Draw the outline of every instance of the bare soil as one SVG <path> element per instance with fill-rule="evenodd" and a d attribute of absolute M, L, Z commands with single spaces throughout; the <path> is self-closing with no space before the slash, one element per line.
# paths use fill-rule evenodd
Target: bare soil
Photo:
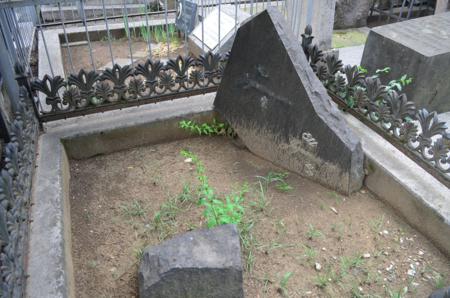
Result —
<path fill-rule="evenodd" d="M 350 196 L 343 196 L 290 172 L 287 181 L 293 190 L 282 192 L 272 185 L 265 195 L 267 205 L 261 204 L 257 176 L 265 176 L 271 171 L 282 172 L 283 170 L 243 149 L 236 147 L 229 139 L 222 137 L 203 137 L 138 148 L 83 160 L 71 160 L 70 200 L 71 206 L 73 256 L 77 297 L 137 297 L 137 271 L 142 249 L 149 245 L 154 245 L 174 235 L 205 226 L 201 207 L 196 204 L 195 195 L 197 183 L 194 166 L 180 155 L 180 150 L 189 149 L 203 161 L 211 185 L 221 194 L 237 190 L 247 181 L 250 190 L 246 197 L 245 226 L 249 229 L 242 254 L 246 297 L 426 297 L 436 288 L 450 284 L 450 261 L 437 250 L 428 240 L 395 214 L 393 210 L 364 189 Z M 164 211 L 167 219 L 163 224 L 154 221 L 154 215 L 159 211 Z M 192 192 L 182 191 L 190 183 Z M 405 289 L 406 293 L 401 296 L 393 296 Z M 184 201 L 179 200 L 182 193 Z"/>
<path fill-rule="evenodd" d="M 84 45 L 70 46 L 70 53 L 66 46 L 61 46 L 64 70 L 66 75 L 77 72 L 82 69 L 87 70 L 93 70 L 88 44 Z M 175 57 L 186 54 L 186 49 L 183 41 L 177 38 L 176 40 L 171 42 L 169 48 L 169 56 L 167 49 L 167 43 L 152 44 L 152 60 L 160 59 L 159 60 Z M 96 69 L 99 70 L 107 64 L 111 62 L 111 56 L 108 41 L 91 41 L 92 54 Z M 130 49 L 126 38 L 111 41 L 111 47 L 115 62 L 125 60 L 127 64 L 118 63 L 122 66 L 131 64 L 130 53 Z M 133 55 L 134 65 L 144 62 L 149 56 L 143 57 L 142 52 L 148 52 L 148 43 L 140 39 L 133 39 L 131 45 Z M 70 56 L 71 54 L 74 71 L 73 72 L 70 62 Z"/>

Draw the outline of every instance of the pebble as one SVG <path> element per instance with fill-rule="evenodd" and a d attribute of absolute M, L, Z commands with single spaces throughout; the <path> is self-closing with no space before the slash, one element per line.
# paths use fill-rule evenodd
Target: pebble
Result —
<path fill-rule="evenodd" d="M 385 230 L 383 230 L 382 233 L 384 235 L 388 235 L 389 233 L 389 231 Z"/>
<path fill-rule="evenodd" d="M 192 163 L 192 158 L 188 158 L 183 161 L 186 163 Z"/>
<path fill-rule="evenodd" d="M 364 253 L 363 256 L 363 258 L 367 258 L 366 259 L 371 257 L 370 253 Z"/>
<path fill-rule="evenodd" d="M 338 214 L 338 212 L 334 207 L 330 207 L 331 210 L 336 214 Z"/>
<path fill-rule="evenodd" d="M 418 253 L 420 256 L 424 255 L 424 252 L 422 251 L 420 249 Z"/>
<path fill-rule="evenodd" d="M 322 247 L 322 251 L 326 251 L 327 249 L 324 247 Z"/>
<path fill-rule="evenodd" d="M 395 265 L 391 264 L 386 268 L 386 272 L 387 270 L 388 272 L 392 270 L 394 266 Z"/>
<path fill-rule="evenodd" d="M 409 269 L 407 272 L 408 275 L 412 277 L 414 277 L 416 273 L 417 272 L 413 269 Z"/>
<path fill-rule="evenodd" d="M 318 271 L 320 271 L 322 267 L 320 263 L 315 263 L 315 269 Z"/>

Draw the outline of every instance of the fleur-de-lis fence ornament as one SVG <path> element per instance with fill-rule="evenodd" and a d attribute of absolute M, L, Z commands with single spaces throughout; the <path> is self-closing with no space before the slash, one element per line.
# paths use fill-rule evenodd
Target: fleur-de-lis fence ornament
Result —
<path fill-rule="evenodd" d="M 368 124 L 392 143 L 420 164 L 443 183 L 450 187 L 450 134 L 446 132 L 446 123 L 439 120 L 436 112 L 430 112 L 425 109 L 417 109 L 414 103 L 407 100 L 407 96 L 383 85 L 378 77 L 369 75 L 357 66 L 348 65 L 344 67 L 336 55 L 330 54 L 325 55 L 317 46 L 312 44 L 312 30 L 309 25 L 302 36 L 302 41 L 301 45 L 308 61 L 319 79 L 324 85 L 333 99 L 347 110 Z"/>
<path fill-rule="evenodd" d="M 46 119 L 58 119 L 90 113 L 97 111 L 104 106 L 112 107 L 116 104 L 121 107 L 128 104 L 133 105 L 133 102 L 157 102 L 161 100 L 168 100 L 179 97 L 188 96 L 192 93 L 198 94 L 199 91 L 210 92 L 216 91 L 221 80 L 228 57 L 228 53 L 223 55 L 209 52 L 197 58 L 190 56 L 179 56 L 164 63 L 158 60 L 147 60 L 134 66 L 129 65 L 121 66 L 117 64 L 101 72 L 81 70 L 76 74 L 72 74 L 65 80 L 59 76 L 53 78 L 48 75 L 44 76 L 42 80 L 36 79 L 32 84 L 33 91 L 45 95 L 45 102 L 50 108 L 43 107 L 40 111 L 40 121 L 50 121 Z"/>

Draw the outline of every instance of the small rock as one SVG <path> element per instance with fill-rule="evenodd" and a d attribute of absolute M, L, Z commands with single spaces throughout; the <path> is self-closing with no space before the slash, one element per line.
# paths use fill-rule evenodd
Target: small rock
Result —
<path fill-rule="evenodd" d="M 391 264 L 386 268 L 386 271 L 390 272 L 393 268 L 394 266 L 395 265 Z"/>
<path fill-rule="evenodd" d="M 318 271 L 320 271 L 322 267 L 320 263 L 315 263 L 315 269 Z"/>
<path fill-rule="evenodd" d="M 192 163 L 192 158 L 188 158 L 183 161 L 186 163 Z"/>
<path fill-rule="evenodd" d="M 311 295 L 312 293 L 312 291 L 309 291 L 305 292 L 305 295 Z"/>
<path fill-rule="evenodd" d="M 322 251 L 326 251 L 328 250 L 324 247 L 322 247 Z"/>
<path fill-rule="evenodd" d="M 364 256 L 362 257 L 367 259 L 371 257 L 370 253 L 365 253 L 362 255 Z"/>
<path fill-rule="evenodd" d="M 384 235 L 388 235 L 389 233 L 389 231 L 385 230 L 383 230 L 382 233 Z"/>
<path fill-rule="evenodd" d="M 338 214 L 338 212 L 334 207 L 330 207 L 331 210 L 336 214 Z"/>
<path fill-rule="evenodd" d="M 409 269 L 407 272 L 408 275 L 412 277 L 414 277 L 416 273 L 417 272 L 413 269 Z"/>
<path fill-rule="evenodd" d="M 420 250 L 419 250 L 418 254 L 421 256 L 425 255 L 424 254 L 424 252 Z"/>

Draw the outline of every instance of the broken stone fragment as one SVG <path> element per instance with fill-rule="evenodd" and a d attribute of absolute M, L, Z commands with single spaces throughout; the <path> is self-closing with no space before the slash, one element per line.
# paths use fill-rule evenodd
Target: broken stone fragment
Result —
<path fill-rule="evenodd" d="M 139 298 L 166 298 L 170 297 L 185 298 L 203 297 L 218 298 L 238 298 L 243 297 L 243 283 L 239 236 L 238 231 L 235 225 L 225 225 L 210 229 L 206 229 L 186 233 L 164 242 L 159 245 L 145 248 L 139 271 Z"/>

